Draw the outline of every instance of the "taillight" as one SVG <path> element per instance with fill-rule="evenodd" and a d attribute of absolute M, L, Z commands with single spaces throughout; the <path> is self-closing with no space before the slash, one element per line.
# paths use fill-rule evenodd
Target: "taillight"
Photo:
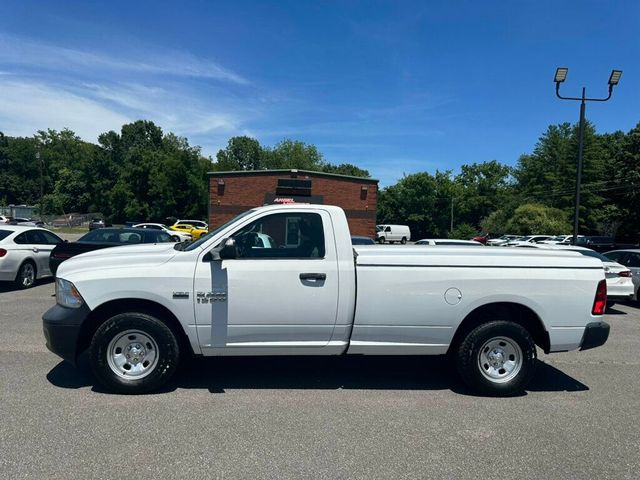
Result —
<path fill-rule="evenodd" d="M 603 315 L 606 308 L 607 290 L 606 284 L 606 280 L 601 280 L 598 284 L 592 310 L 592 315 Z"/>
<path fill-rule="evenodd" d="M 618 276 L 621 277 L 632 277 L 632 272 L 628 270 L 626 271 L 622 271 L 618 273 Z"/>
<path fill-rule="evenodd" d="M 0 248 L 0 258 L 5 256 L 7 254 L 7 250 L 5 249 Z"/>

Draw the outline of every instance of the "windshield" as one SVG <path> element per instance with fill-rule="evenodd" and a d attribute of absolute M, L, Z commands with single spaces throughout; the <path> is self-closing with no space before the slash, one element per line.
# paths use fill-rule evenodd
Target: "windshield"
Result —
<path fill-rule="evenodd" d="M 242 213 L 214 230 L 201 237 L 196 241 L 189 244 L 185 246 L 180 243 L 176 244 L 174 248 L 177 250 L 191 251 L 199 247 L 228 226 L 255 211 L 255 209 L 251 209 Z"/>
<path fill-rule="evenodd" d="M 381 225 L 376 225 L 376 231 L 383 231 L 383 226 Z"/>

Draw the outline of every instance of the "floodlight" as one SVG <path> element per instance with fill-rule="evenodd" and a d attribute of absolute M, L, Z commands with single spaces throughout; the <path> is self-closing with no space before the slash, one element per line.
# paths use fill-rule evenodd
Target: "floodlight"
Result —
<path fill-rule="evenodd" d="M 614 86 L 618 84 L 622 74 L 622 70 L 612 70 L 608 83 L 610 86 Z"/>
<path fill-rule="evenodd" d="M 561 83 L 565 81 L 568 72 L 568 68 L 564 67 L 558 67 L 556 71 L 554 82 L 557 83 Z"/>

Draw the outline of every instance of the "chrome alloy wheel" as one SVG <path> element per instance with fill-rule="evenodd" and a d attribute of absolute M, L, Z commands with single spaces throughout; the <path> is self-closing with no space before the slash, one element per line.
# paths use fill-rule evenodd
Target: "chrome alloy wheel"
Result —
<path fill-rule="evenodd" d="M 28 287 L 32 286 L 35 282 L 35 278 L 36 274 L 33 264 L 27 262 L 22 265 L 20 269 L 20 276 L 19 281 L 23 287 Z"/>
<path fill-rule="evenodd" d="M 522 350 L 518 344 L 512 339 L 504 337 L 495 337 L 488 340 L 479 351 L 478 360 L 480 370 L 484 377 L 494 383 L 506 383 L 515 377 L 521 369 L 523 364 L 523 355 Z"/>
<path fill-rule="evenodd" d="M 107 348 L 107 361 L 110 368 L 115 374 L 122 378 L 133 380 L 143 378 L 151 373 L 155 368 L 158 362 L 159 355 L 157 343 L 152 337 L 145 333 L 138 330 L 127 330 L 115 336 L 110 342 Z"/>

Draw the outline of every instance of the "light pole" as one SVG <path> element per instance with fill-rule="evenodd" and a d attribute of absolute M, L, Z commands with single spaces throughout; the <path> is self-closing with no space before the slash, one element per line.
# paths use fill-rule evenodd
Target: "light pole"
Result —
<path fill-rule="evenodd" d="M 610 99 L 612 95 L 613 87 L 618 84 L 622 74 L 622 70 L 612 70 L 608 83 L 609 87 L 607 98 L 586 98 L 586 87 L 582 88 L 582 97 L 562 97 L 559 92 L 561 83 L 565 81 L 569 69 L 565 67 L 559 67 L 556 71 L 554 81 L 556 84 L 556 96 L 563 100 L 572 100 L 581 102 L 580 110 L 578 160 L 577 165 L 576 184 L 575 207 L 573 233 L 573 245 L 577 244 L 579 217 L 580 195 L 581 181 L 583 161 L 583 140 L 585 120 L 585 105 L 587 101 L 605 102 Z"/>
<path fill-rule="evenodd" d="M 37 161 L 39 165 L 40 175 L 40 200 L 39 213 L 41 218 L 40 218 L 42 221 L 43 211 L 43 194 L 44 190 L 43 169 L 43 162 L 41 159 L 41 154 L 39 150 L 39 148 L 35 155 Z"/>

